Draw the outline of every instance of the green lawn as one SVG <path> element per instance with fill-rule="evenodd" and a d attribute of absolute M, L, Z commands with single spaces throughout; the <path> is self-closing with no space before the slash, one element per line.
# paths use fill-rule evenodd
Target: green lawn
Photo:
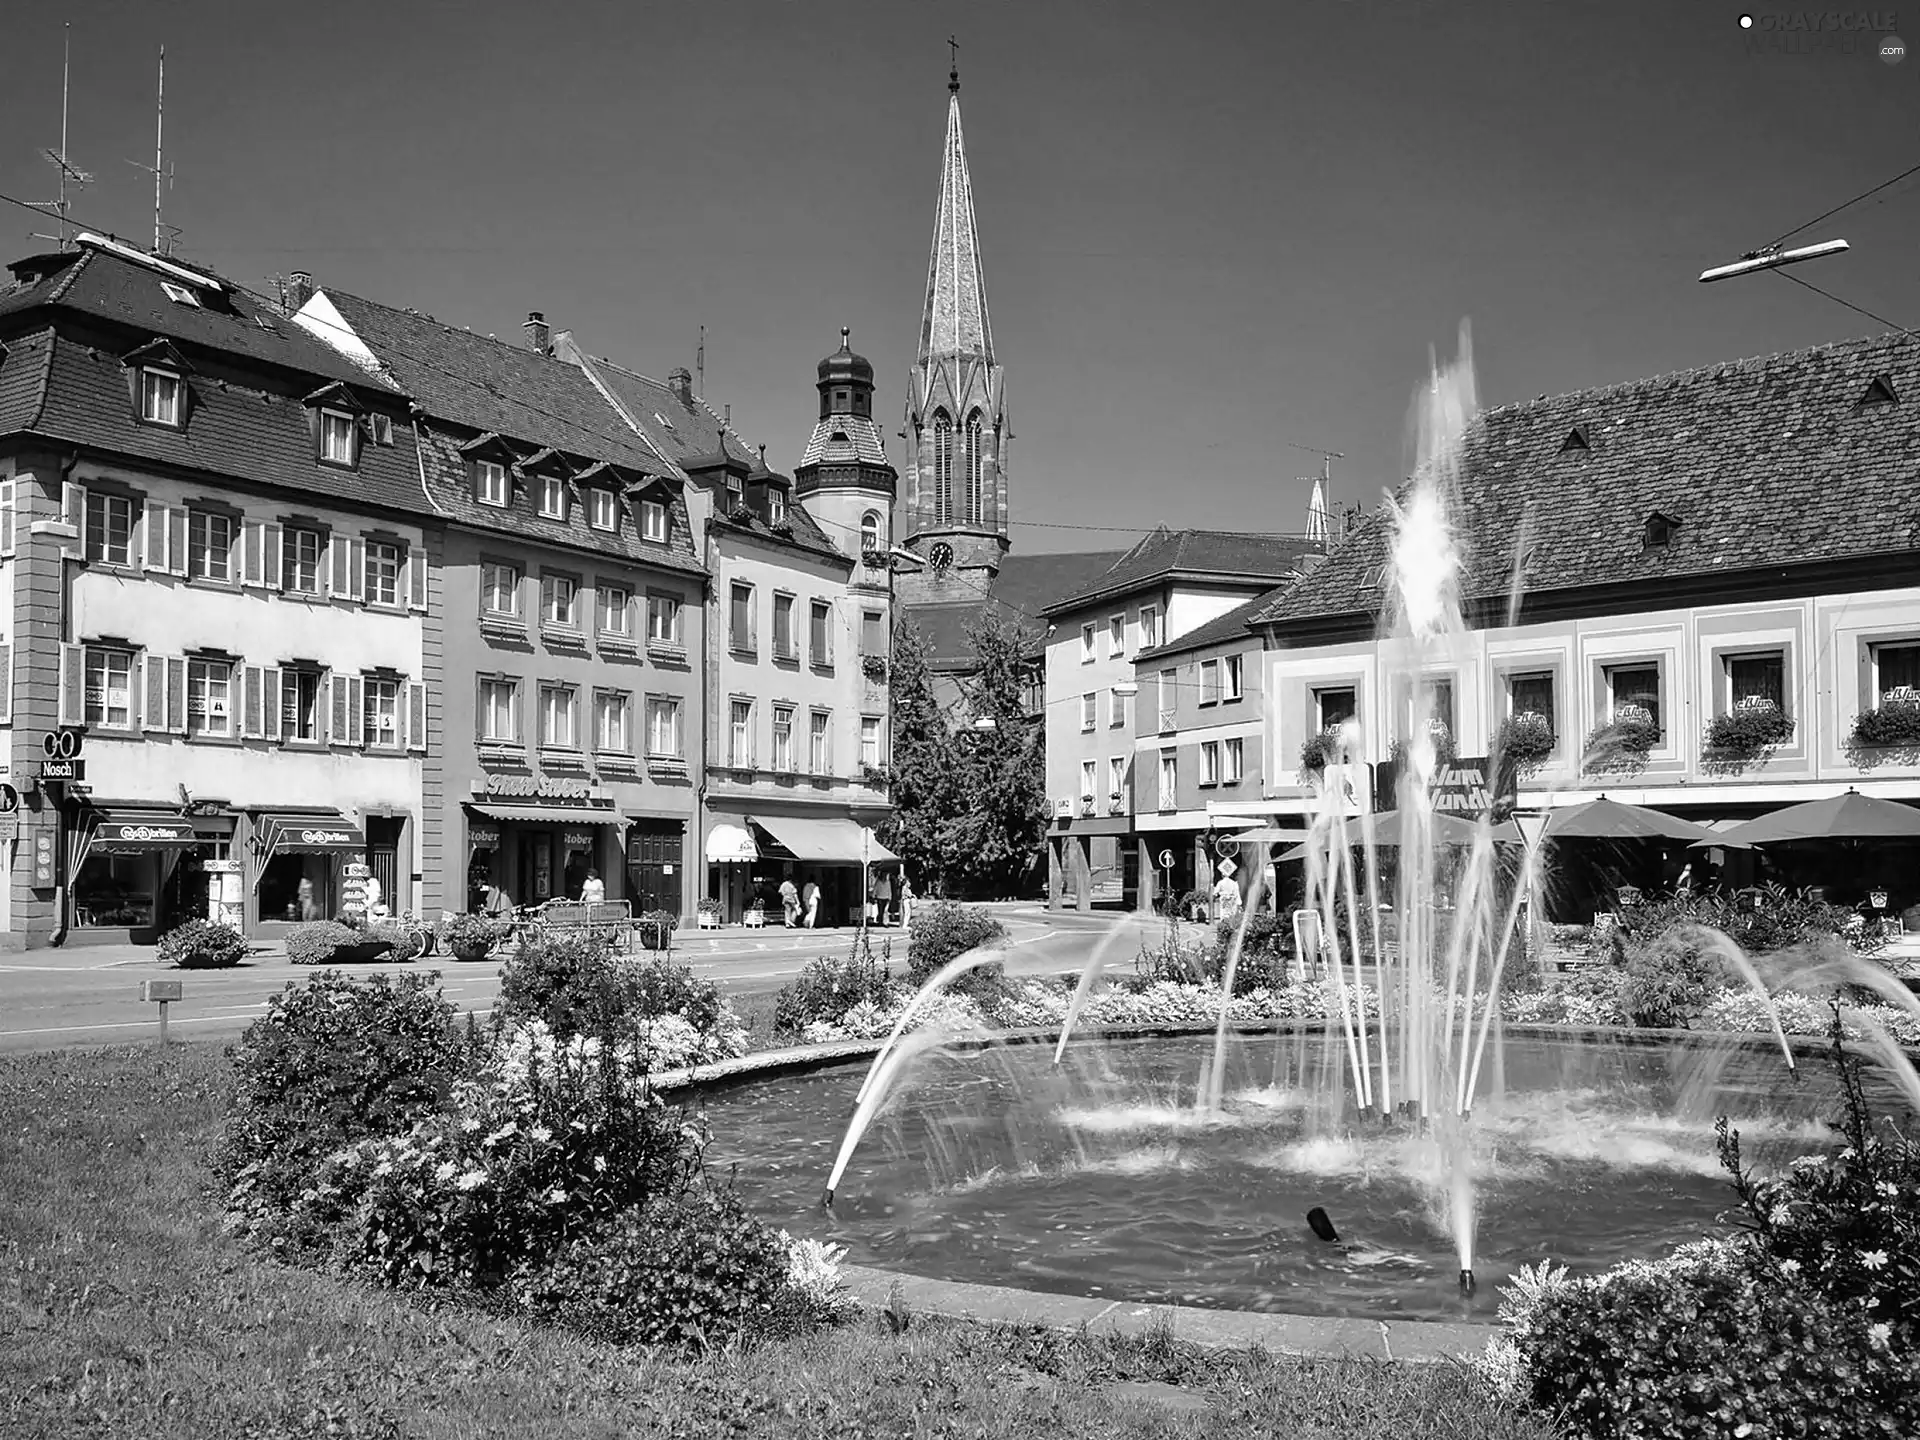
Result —
<path fill-rule="evenodd" d="M 1204 1354 L 1159 1335 L 1131 1341 L 983 1328 L 910 1316 L 902 1334 L 881 1315 L 824 1336 L 687 1362 L 611 1350 L 537 1328 L 409 1302 L 360 1284 L 284 1268 L 253 1256 L 223 1234 L 204 1159 L 223 1107 L 227 1063 L 214 1045 L 0 1058 L 0 1436 L 27 1437 L 543 1436 L 1000 1437 L 1254 1436 L 1547 1439 L 1549 1427 L 1493 1408 L 1457 1367 L 1281 1360 L 1250 1354 Z"/>

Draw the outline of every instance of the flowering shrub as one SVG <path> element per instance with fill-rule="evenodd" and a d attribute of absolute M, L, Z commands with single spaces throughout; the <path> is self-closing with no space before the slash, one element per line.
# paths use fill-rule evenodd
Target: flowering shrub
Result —
<path fill-rule="evenodd" d="M 1505 995 L 1502 999 L 1502 1016 L 1508 1023 L 1562 1024 L 1585 1027 L 1615 1026 L 1629 1024 L 1628 1018 L 1619 1004 L 1617 983 L 1604 991 L 1563 985 L 1536 991 Z"/>
<path fill-rule="evenodd" d="M 1550 758 L 1555 747 L 1556 737 L 1551 721 L 1537 712 L 1527 711 L 1506 717 L 1498 727 L 1492 747 L 1495 755 L 1510 761 L 1521 770 L 1530 772 L 1536 770 Z"/>
<path fill-rule="evenodd" d="M 230 1205 L 244 1221 L 264 1221 L 306 1187 L 320 1161 L 333 1150 L 366 1137 L 399 1134 L 438 1109 L 477 1062 L 481 1039 L 470 1021 L 463 1033 L 453 1007 L 438 990 L 438 974 L 374 975 L 361 982 L 324 970 L 303 987 L 291 983 L 269 1000 L 267 1014 L 250 1025 L 233 1055 L 237 1085 L 217 1152 L 216 1169 L 231 1188 Z"/>
<path fill-rule="evenodd" d="M 916 903 L 910 927 L 907 958 L 908 978 L 914 986 L 922 985 L 944 966 L 964 954 L 983 947 L 991 948 L 1005 945 L 1008 934 L 1005 926 L 986 909 L 949 902 Z M 965 993 L 994 990 L 1004 969 L 997 961 L 970 971 L 955 982 L 955 988 Z"/>
<path fill-rule="evenodd" d="M 161 937 L 156 948 L 156 958 L 160 963 L 182 968 L 226 968 L 236 965 L 247 953 L 247 942 L 239 932 L 227 926 L 197 919 L 184 923 Z"/>
<path fill-rule="evenodd" d="M 1075 1025 L 1095 1028 L 1132 1025 L 1200 1025 L 1216 1023 L 1221 1008 L 1219 987 L 1157 980 L 1144 985 L 1122 985 L 1090 992 Z M 1340 1002 L 1337 989 L 1326 982 L 1312 981 L 1273 987 L 1260 987 L 1232 998 L 1228 1012 L 1230 1020 L 1243 1024 L 1269 1020 L 1323 1020 L 1339 1018 Z M 1056 1026 L 1063 1022 L 1070 1000 L 1070 990 L 1045 981 L 1028 981 L 1012 986 L 989 1012 L 996 1022 L 1009 1028 Z M 1359 991 L 1367 1015 L 1378 1015 L 1377 997 L 1371 990 Z"/>
<path fill-rule="evenodd" d="M 1302 774 L 1310 776 L 1323 772 L 1325 768 L 1338 754 L 1340 745 L 1340 730 L 1336 727 L 1326 730 L 1308 739 L 1302 746 L 1299 757 L 1299 768 Z"/>
<path fill-rule="evenodd" d="M 858 1003 L 833 1022 L 815 1021 L 801 1031 L 803 1042 L 813 1044 L 852 1039 L 875 1039 L 889 1036 L 912 1000 L 910 995 L 902 993 L 884 1006 L 870 1000 Z M 972 996 L 942 991 L 916 1007 L 907 1030 L 936 1029 L 965 1033 L 983 1028 L 985 1021 L 980 1005 Z"/>
<path fill-rule="evenodd" d="M 1792 949 L 1827 947 L 1841 940 L 1857 953 L 1873 953 L 1885 944 L 1881 935 L 1854 924 L 1858 917 L 1852 910 L 1825 902 L 1810 888 L 1792 891 L 1776 884 L 1762 888 L 1756 899 L 1731 897 L 1715 892 L 1695 892 L 1628 907 L 1622 918 L 1622 928 L 1632 936 L 1654 936 L 1677 927 L 1699 927 L 1723 933 L 1747 955 L 1764 955 Z"/>
<path fill-rule="evenodd" d="M 1859 713 L 1853 722 L 1851 737 L 1855 745 L 1870 747 L 1920 747 L 1920 701 L 1906 700 L 1888 700 L 1878 708 Z"/>
<path fill-rule="evenodd" d="M 503 969 L 499 1013 L 505 1022 L 520 1027 L 536 1021 L 560 1041 L 582 1036 L 614 1039 L 651 1057 L 647 1068 L 664 1069 L 690 1063 L 701 1063 L 745 1053 L 745 1029 L 717 985 L 661 954 L 630 962 L 616 955 L 603 936 L 568 936 L 530 941 Z"/>
<path fill-rule="evenodd" d="M 584 1037 L 556 1046 L 548 1036 L 522 1034 L 481 1077 L 459 1086 L 447 1107 L 418 1121 L 408 1133 L 363 1139 L 329 1156 L 291 1208 L 292 1229 L 300 1233 L 332 1232 L 336 1256 L 350 1265 L 367 1267 L 386 1284 L 496 1284 L 515 1264 L 532 1264 L 613 1216 L 655 1196 L 678 1197 L 694 1187 L 706 1138 L 703 1128 L 663 1105 L 617 1051 Z"/>
<path fill-rule="evenodd" d="M 1677 925 L 1629 946 L 1625 979 L 1620 986 L 1620 1003 L 1634 1024 L 1659 1027 L 1685 1026 L 1691 1017 L 1699 1013 L 1714 993 L 1727 987 L 1731 978 L 1716 947 L 1719 937 L 1703 926 Z"/>
<path fill-rule="evenodd" d="M 294 964 L 314 965 L 376 963 L 393 957 L 395 938 L 394 934 L 363 931 L 336 921 L 322 921 L 296 925 L 287 932 L 285 942 L 289 961 Z"/>
<path fill-rule="evenodd" d="M 889 972 L 890 944 L 885 942 L 877 959 L 864 930 L 858 933 L 845 959 L 822 957 L 808 963 L 799 976 L 782 988 L 775 1001 L 773 1029 L 781 1035 L 797 1035 L 816 1023 L 837 1024 L 846 1013 L 862 1003 L 884 1009 L 901 998 L 900 988 Z"/>

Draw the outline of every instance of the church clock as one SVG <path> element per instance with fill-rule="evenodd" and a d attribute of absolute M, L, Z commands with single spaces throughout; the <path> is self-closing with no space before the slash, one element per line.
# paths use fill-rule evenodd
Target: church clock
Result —
<path fill-rule="evenodd" d="M 929 552 L 929 565 L 934 571 L 941 572 L 950 568 L 954 558 L 953 548 L 948 542 L 940 541 L 931 546 Z"/>

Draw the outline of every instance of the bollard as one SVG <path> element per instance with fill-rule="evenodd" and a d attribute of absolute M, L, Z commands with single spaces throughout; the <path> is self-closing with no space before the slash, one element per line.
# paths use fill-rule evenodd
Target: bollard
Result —
<path fill-rule="evenodd" d="M 159 1003 L 159 1037 L 162 1047 L 168 1043 L 168 1004 L 182 999 L 183 993 L 182 982 L 174 980 L 155 980 L 142 982 L 141 997 L 143 1001 Z"/>

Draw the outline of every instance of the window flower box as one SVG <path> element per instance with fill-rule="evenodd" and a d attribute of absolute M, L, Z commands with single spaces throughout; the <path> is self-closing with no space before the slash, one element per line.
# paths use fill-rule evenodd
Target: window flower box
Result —
<path fill-rule="evenodd" d="M 862 551 L 862 563 L 867 568 L 877 570 L 887 570 L 891 568 L 891 558 L 886 552 L 877 548 L 869 548 Z"/>
<path fill-rule="evenodd" d="M 1556 737 L 1550 719 L 1534 711 L 1525 711 L 1508 717 L 1502 721 L 1496 733 L 1493 747 L 1496 754 L 1512 761 L 1518 769 L 1528 772 L 1536 770 L 1550 758 L 1556 745 Z"/>
<path fill-rule="evenodd" d="M 1642 763 L 1663 737 L 1660 728 L 1640 707 L 1623 707 L 1616 718 L 1596 728 L 1588 737 L 1584 748 L 1589 769 L 1603 769 Z"/>
<path fill-rule="evenodd" d="M 890 783 L 890 772 L 884 767 L 863 764 L 860 771 L 862 783 L 870 787 L 885 789 Z"/>
<path fill-rule="evenodd" d="M 1855 717 L 1850 738 L 1856 746 L 1875 748 L 1920 748 L 1920 699 L 1896 698 L 1889 694 L 1877 708 L 1862 712 Z"/>
<path fill-rule="evenodd" d="M 1432 737 L 1434 764 L 1441 766 L 1449 764 L 1457 757 L 1452 734 L 1445 725 L 1437 721 L 1428 721 L 1428 727 Z M 1397 766 L 1405 766 L 1411 758 L 1411 740 L 1399 739 L 1393 742 L 1389 754 L 1390 761 Z"/>
<path fill-rule="evenodd" d="M 1327 765 L 1338 753 L 1340 741 L 1339 730 L 1329 729 L 1309 739 L 1302 747 L 1300 754 L 1300 769 L 1304 774 L 1315 775 L 1322 773 Z"/>
<path fill-rule="evenodd" d="M 1791 738 L 1795 728 L 1794 719 L 1771 700 L 1757 703 L 1743 702 L 1725 713 L 1715 716 L 1708 724 L 1704 738 L 1707 750 L 1718 754 L 1749 759 Z"/>
<path fill-rule="evenodd" d="M 876 682 L 884 682 L 889 672 L 886 657 L 876 654 L 870 654 L 862 657 L 861 665 L 864 675 L 870 680 Z"/>

